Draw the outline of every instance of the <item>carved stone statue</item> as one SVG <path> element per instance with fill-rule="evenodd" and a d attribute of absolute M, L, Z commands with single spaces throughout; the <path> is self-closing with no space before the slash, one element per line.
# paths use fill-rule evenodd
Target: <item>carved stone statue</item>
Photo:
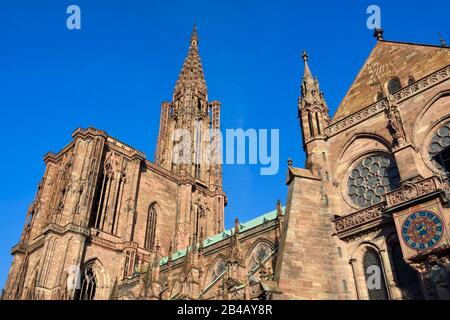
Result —
<path fill-rule="evenodd" d="M 388 121 L 388 128 L 393 138 L 394 142 L 394 146 L 399 147 L 403 146 L 406 142 L 406 138 L 400 113 L 398 107 L 395 103 L 395 99 L 392 95 L 388 95 L 387 98 L 388 102 L 388 106 L 386 110 L 386 114 Z"/>

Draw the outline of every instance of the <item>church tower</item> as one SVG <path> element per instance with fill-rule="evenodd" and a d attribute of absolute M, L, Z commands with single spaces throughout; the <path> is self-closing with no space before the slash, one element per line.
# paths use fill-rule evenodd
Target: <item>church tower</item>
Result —
<path fill-rule="evenodd" d="M 189 49 L 174 89 L 172 102 L 162 102 L 159 132 L 155 157 L 156 164 L 172 172 L 179 181 L 181 202 L 176 227 L 174 244 L 177 249 L 190 244 L 191 239 L 198 239 L 201 235 L 210 236 L 223 230 L 224 224 L 224 207 L 227 201 L 222 188 L 222 174 L 220 120 L 220 102 L 216 101 L 209 102 L 207 88 L 201 60 L 199 55 L 197 31 L 195 25 L 190 40 Z"/>
<path fill-rule="evenodd" d="M 198 37 L 195 25 L 190 42 L 189 50 L 176 83 L 173 95 L 172 102 L 164 102 L 161 109 L 160 128 L 155 159 L 155 163 L 180 176 L 189 176 L 202 183 L 212 190 L 220 190 L 222 186 L 222 170 L 220 158 L 220 140 L 217 132 L 220 128 L 220 110 L 221 104 L 217 101 L 209 102 L 207 88 L 199 53 L 198 44 Z"/>
<path fill-rule="evenodd" d="M 46 170 L 28 214 L 20 242 L 11 250 L 14 258 L 5 289 L 5 299 L 106 299 L 121 280 L 130 278 L 159 255 L 166 255 L 193 245 L 200 240 L 220 233 L 224 228 L 224 210 L 227 200 L 222 188 L 222 167 L 218 157 L 220 141 L 211 129 L 220 129 L 220 102 L 208 102 L 207 90 L 198 50 L 198 37 L 195 27 L 191 37 L 189 50 L 174 90 L 172 102 L 162 104 L 160 126 L 156 155 L 156 163 L 147 160 L 145 154 L 113 137 L 104 131 L 93 128 L 78 128 L 72 135 L 72 141 L 57 153 L 49 152 L 45 157 Z M 79 287 L 72 286 L 73 279 L 80 279 Z M 73 278 L 79 271 L 82 276 Z"/>

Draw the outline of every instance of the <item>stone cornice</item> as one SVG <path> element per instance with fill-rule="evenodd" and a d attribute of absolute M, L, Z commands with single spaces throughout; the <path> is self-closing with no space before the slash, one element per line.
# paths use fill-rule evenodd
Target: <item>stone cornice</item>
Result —
<path fill-rule="evenodd" d="M 26 252 L 26 246 L 22 245 L 24 244 L 19 243 L 15 245 L 11 248 L 11 253 L 12 255 L 17 254 L 25 254 Z"/>
<path fill-rule="evenodd" d="M 105 140 L 107 146 L 117 151 L 122 153 L 126 156 L 133 160 L 143 161 L 146 157 L 145 153 L 142 152 L 108 135 L 105 131 L 90 127 L 86 129 L 81 128 L 77 128 L 72 134 L 72 140 L 57 153 L 49 152 L 44 155 L 44 162 L 55 162 L 59 160 L 59 158 L 75 145 L 75 141 L 79 138 L 84 139 L 94 139 L 100 137 Z"/>
<path fill-rule="evenodd" d="M 289 185 L 293 178 L 299 178 L 317 181 L 322 181 L 322 178 L 313 175 L 311 171 L 303 168 L 288 167 L 288 173 L 286 183 L 287 184 Z"/>
<path fill-rule="evenodd" d="M 46 164 L 51 163 L 56 163 L 60 158 L 63 155 L 67 152 L 74 147 L 74 141 L 72 141 L 69 143 L 61 149 L 58 153 L 48 152 L 44 155 L 44 159 L 43 159 Z"/>
<path fill-rule="evenodd" d="M 146 159 L 146 155 L 142 152 L 129 146 L 122 142 L 110 136 L 109 135 L 107 139 L 106 138 L 107 146 L 120 152 L 132 159 L 135 160 L 142 161 Z"/>
<path fill-rule="evenodd" d="M 21 243 L 16 244 L 11 250 L 11 254 L 13 255 L 19 253 L 23 254 L 27 252 L 25 251 L 32 252 L 43 246 L 45 242 L 45 238 L 46 237 L 41 234 L 38 238 L 36 238 L 34 242 L 28 245 Z"/>
<path fill-rule="evenodd" d="M 87 237 L 91 234 L 89 228 L 76 225 L 72 223 L 69 223 L 64 226 L 62 226 L 55 224 L 51 223 L 44 227 L 42 234 L 53 233 L 61 235 L 65 234 L 69 232 L 76 233 Z"/>
<path fill-rule="evenodd" d="M 89 138 L 101 137 L 105 139 L 105 141 L 108 137 L 108 135 L 106 131 L 101 130 L 91 127 L 90 127 L 86 129 L 81 128 L 77 128 L 72 134 L 72 138 L 75 140 L 79 136 L 84 138 L 91 137 Z"/>
<path fill-rule="evenodd" d="M 355 113 L 350 115 L 343 119 L 337 122 L 332 124 L 325 129 L 325 134 L 328 138 L 346 130 L 355 125 L 370 118 L 375 115 L 380 113 L 386 109 L 387 103 L 385 99 L 383 99 Z"/>
<path fill-rule="evenodd" d="M 145 160 L 145 164 L 146 168 L 172 181 L 179 184 L 185 184 L 194 185 L 200 188 L 202 192 L 203 192 L 209 196 L 213 197 L 219 195 L 226 197 L 225 191 L 221 190 L 212 191 L 206 188 L 203 183 L 198 182 L 192 177 L 188 175 L 186 176 L 181 176 L 177 175 L 161 166 L 149 161 L 150 160 Z"/>
<path fill-rule="evenodd" d="M 357 124 L 368 119 L 377 114 L 385 110 L 387 106 L 387 102 L 385 98 L 354 113 L 335 123 L 330 124 L 325 130 L 325 135 L 329 138 L 352 127 Z M 423 78 L 397 92 L 393 96 L 396 103 L 400 103 L 434 86 L 450 78 L 450 65 L 445 67 Z"/>
<path fill-rule="evenodd" d="M 397 103 L 400 103 L 407 99 L 432 87 L 450 78 L 450 65 L 449 65 L 425 77 L 406 87 L 394 94 L 394 97 Z"/>

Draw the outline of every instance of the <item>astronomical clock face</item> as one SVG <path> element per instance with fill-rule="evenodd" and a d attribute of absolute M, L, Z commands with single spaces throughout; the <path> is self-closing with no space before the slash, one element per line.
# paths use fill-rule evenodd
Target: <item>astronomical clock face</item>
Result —
<path fill-rule="evenodd" d="M 440 217 L 431 211 L 426 210 L 422 210 L 411 214 L 405 219 L 401 228 L 401 235 L 406 244 L 411 248 L 415 250 L 424 250 L 432 248 L 439 243 L 443 236 L 443 225 Z"/>

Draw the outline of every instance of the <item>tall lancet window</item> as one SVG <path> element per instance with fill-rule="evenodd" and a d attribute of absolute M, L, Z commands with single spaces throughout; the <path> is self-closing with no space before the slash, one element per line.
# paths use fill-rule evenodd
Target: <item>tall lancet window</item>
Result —
<path fill-rule="evenodd" d="M 150 205 L 148 212 L 147 221 L 147 225 L 145 239 L 145 243 L 144 245 L 145 249 L 149 250 L 149 251 L 153 250 L 155 243 L 156 230 L 157 220 L 157 205 L 158 204 L 154 203 Z"/>
<path fill-rule="evenodd" d="M 201 142 L 202 144 L 201 137 L 201 121 L 196 121 L 195 126 L 195 178 L 200 179 L 201 177 L 201 157 L 202 147 Z"/>
<path fill-rule="evenodd" d="M 363 260 L 363 264 L 366 281 L 368 292 L 369 300 L 389 300 L 388 296 L 383 269 L 380 258 L 377 252 L 372 249 L 368 249 L 364 255 Z"/>

